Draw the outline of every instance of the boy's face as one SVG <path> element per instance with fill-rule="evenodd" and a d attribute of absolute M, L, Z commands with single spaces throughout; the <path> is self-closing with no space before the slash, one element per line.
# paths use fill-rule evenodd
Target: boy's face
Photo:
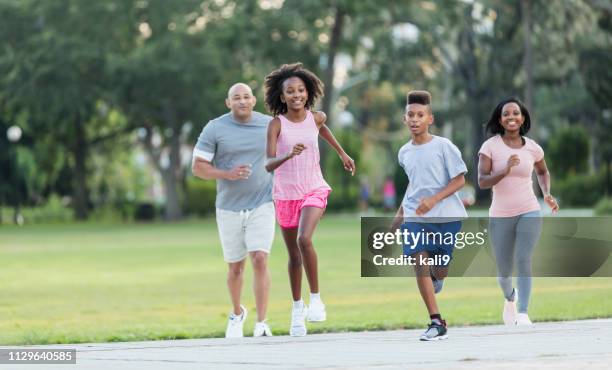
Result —
<path fill-rule="evenodd" d="M 430 125 L 433 123 L 434 119 L 429 105 L 415 104 L 410 104 L 406 106 L 406 112 L 404 116 L 404 122 L 409 129 L 413 135 L 421 135 L 427 132 Z"/>

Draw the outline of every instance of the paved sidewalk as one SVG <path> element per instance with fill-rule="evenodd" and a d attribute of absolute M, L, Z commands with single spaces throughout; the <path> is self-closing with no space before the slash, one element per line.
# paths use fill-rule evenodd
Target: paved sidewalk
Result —
<path fill-rule="evenodd" d="M 448 340 L 436 342 L 421 342 L 417 340 L 423 330 L 412 330 L 327 334 L 315 334 L 300 338 L 278 336 L 269 338 L 211 339 L 44 346 L 35 348 L 77 348 L 77 365 L 0 365 L 0 369 L 75 369 L 99 370 L 104 369 L 149 369 L 153 370 L 180 369 L 362 369 L 370 368 L 381 369 L 526 369 L 609 369 L 612 362 L 612 319 L 564 322 L 538 323 L 533 327 L 519 327 L 489 326 L 450 328 Z"/>

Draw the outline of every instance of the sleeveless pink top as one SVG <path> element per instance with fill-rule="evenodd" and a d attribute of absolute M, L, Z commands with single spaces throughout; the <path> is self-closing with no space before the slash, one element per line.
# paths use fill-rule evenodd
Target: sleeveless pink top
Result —
<path fill-rule="evenodd" d="M 286 161 L 274 171 L 273 186 L 273 200 L 296 200 L 303 199 L 305 195 L 317 190 L 332 190 L 323 177 L 320 168 L 320 156 L 318 142 L 319 131 L 312 113 L 307 110 L 305 120 L 298 123 L 292 122 L 282 115 L 278 116 L 281 123 L 281 128 L 277 143 L 276 156 L 285 155 L 290 152 L 295 144 L 302 143 L 306 148 L 300 154 Z"/>

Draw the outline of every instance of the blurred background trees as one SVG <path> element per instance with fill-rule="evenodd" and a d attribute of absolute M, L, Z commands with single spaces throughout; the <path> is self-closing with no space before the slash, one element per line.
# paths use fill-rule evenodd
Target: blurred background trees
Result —
<path fill-rule="evenodd" d="M 381 205 L 383 180 L 393 176 L 401 199 L 407 182 L 396 164 L 397 149 L 410 138 L 402 124 L 405 96 L 410 89 L 429 89 L 434 96 L 435 133 L 451 138 L 459 146 L 468 165 L 470 182 L 475 185 L 477 150 L 485 138 L 483 125 L 498 100 L 514 94 L 531 106 L 534 125 L 530 135 L 544 146 L 554 178 L 553 188 L 564 206 L 592 206 L 611 189 L 610 164 L 612 157 L 612 8 L 607 1 L 589 0 L 546 1 L 461 0 L 420 1 L 276 0 L 108 0 L 97 2 L 82 0 L 0 0 L 0 207 L 11 211 L 5 222 L 24 213 L 26 222 L 43 213 L 64 219 L 68 205 L 76 219 L 114 217 L 151 218 L 159 214 L 172 221 L 190 214 L 204 215 L 214 210 L 214 186 L 190 177 L 191 149 L 205 122 L 227 111 L 223 102 L 228 87 L 239 80 L 251 84 L 258 98 L 257 110 L 264 111 L 262 86 L 265 75 L 281 64 L 301 61 L 326 83 L 325 95 L 318 108 L 327 111 L 331 128 L 358 163 L 359 180 L 344 173 L 335 154 L 323 146 L 323 170 L 335 190 L 329 208 L 357 209 L 360 183 L 370 184 L 372 205 Z M 23 132 L 17 141 L 9 141 L 6 132 L 16 126 Z M 488 192 L 477 192 L 476 202 L 487 206 Z"/>

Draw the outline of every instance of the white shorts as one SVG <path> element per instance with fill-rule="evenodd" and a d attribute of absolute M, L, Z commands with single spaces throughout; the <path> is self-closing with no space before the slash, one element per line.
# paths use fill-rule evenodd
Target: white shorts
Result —
<path fill-rule="evenodd" d="M 251 210 L 237 211 L 232 211 L 220 209 L 216 209 L 216 219 L 225 261 L 231 263 L 242 261 L 246 257 L 248 252 L 261 251 L 269 253 L 274 239 L 275 227 L 275 211 L 273 202 L 268 202 L 263 204 L 256 208 Z"/>

